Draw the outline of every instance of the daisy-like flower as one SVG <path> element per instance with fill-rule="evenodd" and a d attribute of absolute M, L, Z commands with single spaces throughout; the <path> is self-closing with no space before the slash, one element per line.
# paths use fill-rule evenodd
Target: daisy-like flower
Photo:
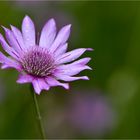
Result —
<path fill-rule="evenodd" d="M 76 49 L 72 51 L 66 52 L 68 44 L 67 43 L 70 33 L 70 29 L 71 25 L 67 25 L 62 28 L 56 35 L 56 24 L 54 19 L 51 19 L 46 23 L 41 32 L 40 38 L 37 44 L 36 38 L 35 27 L 33 22 L 28 15 L 24 17 L 22 24 L 22 32 L 18 29 L 11 25 L 11 30 L 7 28 L 3 27 L 5 31 L 5 35 L 7 40 L 7 43 L 4 38 L 0 33 L 0 42 L 3 48 L 10 57 L 5 56 L 1 51 L 0 54 L 0 63 L 2 64 L 1 69 L 10 68 L 14 68 L 20 72 L 19 79 L 18 77 L 17 83 L 32 83 L 34 89 L 37 94 L 40 94 L 42 90 L 49 90 L 50 87 L 55 86 L 61 86 L 66 89 L 70 88 L 68 82 L 81 79 L 88 80 L 88 76 L 82 76 L 78 77 L 74 76 L 85 69 L 92 69 L 86 65 L 90 60 L 90 58 L 85 58 L 78 60 L 74 62 L 73 61 L 80 57 L 86 50 L 93 50 L 89 48 L 82 48 Z M 65 83 L 60 82 L 65 80 Z"/>

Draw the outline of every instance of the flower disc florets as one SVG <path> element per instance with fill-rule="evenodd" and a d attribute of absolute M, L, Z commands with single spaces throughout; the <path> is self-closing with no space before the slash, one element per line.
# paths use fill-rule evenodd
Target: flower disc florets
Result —
<path fill-rule="evenodd" d="M 42 49 L 37 46 L 37 48 L 36 46 L 33 50 L 32 48 L 27 54 L 26 52 L 22 59 L 22 65 L 25 72 L 34 76 L 40 77 L 44 77 L 48 75 L 50 75 L 54 68 L 54 61 L 50 53 L 46 50 Z"/>

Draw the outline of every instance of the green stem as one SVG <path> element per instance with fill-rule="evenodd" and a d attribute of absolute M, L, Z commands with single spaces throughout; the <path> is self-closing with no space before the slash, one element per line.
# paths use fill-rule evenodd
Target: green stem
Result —
<path fill-rule="evenodd" d="M 38 106 L 37 96 L 33 89 L 31 89 L 31 91 L 34 103 L 36 113 L 38 122 L 39 128 L 41 135 L 42 139 L 46 139 L 45 132 L 43 127 L 42 118 L 40 113 L 39 104 Z"/>

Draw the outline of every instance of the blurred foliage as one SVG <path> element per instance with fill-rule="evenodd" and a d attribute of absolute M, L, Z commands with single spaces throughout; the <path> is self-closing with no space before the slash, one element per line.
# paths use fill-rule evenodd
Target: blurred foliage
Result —
<path fill-rule="evenodd" d="M 119 1 L 76 1 L 78 2 L 70 1 L 20 1 L 0 1 L 0 24 L 9 27 L 10 24 L 14 25 L 20 28 L 23 17 L 27 14 L 31 16 L 37 26 L 37 30 L 40 30 L 44 23 L 51 17 L 55 18 L 59 28 L 68 23 L 72 23 L 72 32 L 69 41 L 69 50 L 80 47 L 93 47 L 95 51 L 84 54 L 84 56 L 88 56 L 92 58 L 92 60 L 89 64 L 93 69 L 93 71 L 84 71 L 79 75 L 88 75 L 91 79 L 88 81 L 75 81 L 70 84 L 71 88 L 68 92 L 61 88 L 56 87 L 47 92 L 45 91 L 38 97 L 44 124 L 48 138 L 97 138 L 93 135 L 85 135 L 69 127 L 64 114 L 68 107 L 68 103 L 74 95 L 75 93 L 90 94 L 95 94 L 94 90 L 103 91 L 100 93 L 111 101 L 116 117 L 115 124 L 111 131 L 97 137 L 102 138 L 140 138 L 140 120 L 139 122 L 140 114 L 140 79 L 140 54 L 139 56 L 140 48 L 140 2 L 138 1 L 133 2 Z M 39 130 L 37 126 L 35 113 L 29 89 L 29 85 L 19 85 L 15 82 L 19 74 L 14 70 L 1 70 L 0 73 L 0 131 L 0 138 L 40 138 Z M 0 32 L 4 33 L 1 28 Z"/>

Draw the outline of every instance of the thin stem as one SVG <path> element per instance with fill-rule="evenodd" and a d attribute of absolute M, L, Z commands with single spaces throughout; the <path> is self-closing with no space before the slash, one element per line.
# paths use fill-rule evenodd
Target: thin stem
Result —
<path fill-rule="evenodd" d="M 34 103 L 36 113 L 38 122 L 39 128 L 41 135 L 42 139 L 46 139 L 45 132 L 43 127 L 42 118 L 40 113 L 39 104 L 38 106 L 37 96 L 35 92 L 34 92 L 32 88 L 31 91 Z"/>

